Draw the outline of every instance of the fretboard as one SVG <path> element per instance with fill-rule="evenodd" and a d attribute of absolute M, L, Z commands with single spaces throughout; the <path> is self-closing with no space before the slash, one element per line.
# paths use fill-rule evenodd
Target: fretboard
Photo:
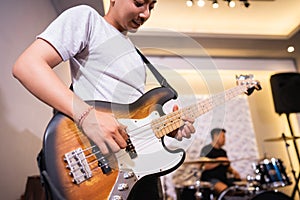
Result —
<path fill-rule="evenodd" d="M 183 116 L 187 117 L 196 118 L 210 111 L 216 107 L 221 105 L 237 96 L 246 91 L 247 87 L 243 85 L 240 85 L 233 88 L 229 89 L 224 92 L 215 94 L 204 100 L 197 103 L 181 109 L 153 120 L 151 123 L 151 126 L 157 138 L 160 138 L 168 134 L 184 125 L 184 121 L 182 120 Z"/>

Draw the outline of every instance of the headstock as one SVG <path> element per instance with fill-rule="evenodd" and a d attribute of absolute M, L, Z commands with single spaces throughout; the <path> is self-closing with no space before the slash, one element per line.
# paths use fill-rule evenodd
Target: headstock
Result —
<path fill-rule="evenodd" d="M 254 90 L 254 89 L 259 90 L 263 89 L 262 88 L 259 82 L 260 81 L 254 80 L 253 81 L 254 76 L 251 74 L 249 75 L 243 75 L 237 76 L 236 74 L 236 79 L 237 85 L 244 86 L 246 87 L 246 91 L 245 92 L 248 96 L 252 94 Z"/>

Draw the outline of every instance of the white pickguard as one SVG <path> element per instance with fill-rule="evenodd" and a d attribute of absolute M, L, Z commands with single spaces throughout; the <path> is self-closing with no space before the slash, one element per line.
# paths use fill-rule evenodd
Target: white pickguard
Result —
<path fill-rule="evenodd" d="M 124 150 L 119 151 L 116 155 L 118 161 L 119 169 L 131 169 L 135 174 L 138 179 L 142 178 L 144 176 L 161 172 L 168 170 L 176 166 L 181 161 L 184 154 L 183 152 L 173 153 L 166 150 L 163 146 L 161 140 L 157 138 L 152 130 L 151 125 L 151 121 L 156 118 L 161 117 L 157 111 L 153 111 L 147 118 L 137 120 L 133 119 L 118 119 L 119 122 L 127 126 L 127 133 L 128 133 L 137 153 L 137 158 L 131 159 L 127 152 Z"/>

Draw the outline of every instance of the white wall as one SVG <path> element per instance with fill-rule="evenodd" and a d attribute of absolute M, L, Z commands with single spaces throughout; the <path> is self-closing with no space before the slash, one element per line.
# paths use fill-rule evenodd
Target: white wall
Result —
<path fill-rule="evenodd" d="M 19 54 L 34 40 L 36 35 L 42 31 L 57 15 L 49 0 L 1 0 L 0 7 L 0 42 L 1 52 L 0 57 L 1 63 L 0 72 L 1 76 L 0 83 L 0 125 L 1 129 L 0 138 L 0 155 L 1 161 L 0 172 L 1 176 L 0 187 L 0 199 L 13 200 L 19 199 L 25 190 L 25 185 L 27 180 L 27 176 L 38 174 L 38 169 L 36 163 L 36 156 L 42 145 L 42 138 L 46 123 L 49 119 L 51 115 L 51 109 L 41 103 L 23 88 L 17 80 L 12 77 L 11 72 L 12 67 Z"/>
<path fill-rule="evenodd" d="M 154 56 L 149 58 L 153 64 L 157 66 L 161 66 L 162 71 L 171 85 L 182 95 L 190 94 L 192 91 L 194 95 L 201 94 L 207 94 L 211 95 L 226 89 L 235 87 L 235 75 L 246 74 L 253 74 L 255 80 L 261 81 L 262 91 L 255 91 L 251 96 L 246 97 L 249 103 L 249 110 L 240 111 L 239 115 L 244 115 L 250 112 L 255 138 L 257 144 L 258 158 L 261 159 L 266 155 L 268 159 L 273 157 L 281 160 L 286 167 L 286 171 L 290 177 L 292 182 L 295 183 L 291 170 L 287 152 L 283 141 L 271 142 L 265 142 L 265 139 L 276 138 L 280 137 L 283 132 L 286 136 L 290 136 L 287 120 L 284 115 L 280 116 L 275 112 L 270 82 L 270 78 L 273 74 L 287 72 L 296 72 L 295 64 L 292 60 L 272 59 L 257 59 L 213 58 L 179 57 L 172 57 Z M 239 137 L 247 138 L 244 131 L 236 133 L 237 129 L 228 130 L 226 145 L 223 147 L 230 151 L 229 145 L 235 145 L 233 140 L 238 141 L 233 133 L 239 134 Z M 239 153 L 241 161 L 248 160 L 248 168 L 254 163 L 260 162 L 250 155 L 254 152 L 243 152 Z M 292 162 L 295 171 L 298 172 L 299 168 L 299 164 L 292 141 L 289 141 L 290 145 L 289 152 L 291 154 Z M 297 115 L 293 114 L 291 117 L 294 132 L 297 137 L 299 134 L 299 116 L 297 121 Z M 279 188 L 279 190 L 291 196 L 294 185 Z M 231 120 L 231 124 L 224 122 L 224 128 L 227 129 L 234 124 Z M 200 128 L 199 133 L 207 136 L 208 132 L 203 133 Z M 253 145 L 252 140 L 243 145 Z M 240 171 L 241 175 L 245 178 L 245 171 Z M 172 74 L 167 72 L 172 70 Z M 180 79 L 179 75 L 184 75 Z M 296 199 L 300 197 L 296 194 Z M 242 117 L 237 115 L 236 118 Z M 224 115 L 223 118 L 228 117 Z M 299 147 L 300 143 L 297 141 Z"/>

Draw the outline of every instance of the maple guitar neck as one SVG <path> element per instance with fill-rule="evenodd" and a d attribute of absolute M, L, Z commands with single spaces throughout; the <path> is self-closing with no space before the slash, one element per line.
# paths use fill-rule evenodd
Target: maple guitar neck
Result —
<path fill-rule="evenodd" d="M 159 118 L 153 120 L 151 124 L 154 132 L 157 138 L 160 138 L 168 134 L 184 125 L 184 121 L 182 119 L 184 116 L 189 117 L 196 118 L 210 111 L 214 108 L 225 103 L 226 102 L 247 91 L 247 86 L 243 85 L 239 85 L 233 88 L 232 88 L 220 93 L 212 95 L 211 97 L 179 110 L 163 116 Z"/>

